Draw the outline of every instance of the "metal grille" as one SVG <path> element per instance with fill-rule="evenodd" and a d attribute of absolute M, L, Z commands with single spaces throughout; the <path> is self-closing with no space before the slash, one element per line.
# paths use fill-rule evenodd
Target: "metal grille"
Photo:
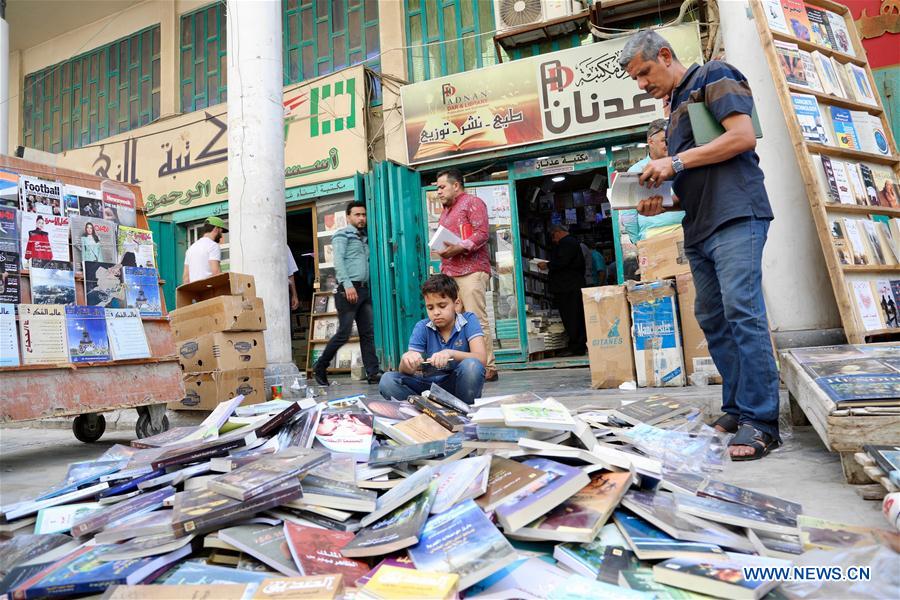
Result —
<path fill-rule="evenodd" d="M 105 138 L 149 124 L 160 116 L 160 29 L 157 25 L 71 59 L 25 76 L 23 103 L 23 136 L 25 146 L 54 153 L 84 146 Z"/>

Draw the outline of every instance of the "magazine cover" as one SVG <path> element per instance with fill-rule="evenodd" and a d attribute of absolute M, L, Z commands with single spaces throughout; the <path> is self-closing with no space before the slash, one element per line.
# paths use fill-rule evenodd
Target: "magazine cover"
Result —
<path fill-rule="evenodd" d="M 117 233 L 119 261 L 126 267 L 156 268 L 152 232 L 119 224 Z"/>
<path fill-rule="evenodd" d="M 103 212 L 102 197 L 100 190 L 65 184 L 64 191 L 65 205 L 70 214 L 75 214 L 91 218 L 103 218 Z"/>
<path fill-rule="evenodd" d="M 91 261 L 96 262 L 114 263 L 118 261 L 117 242 L 117 227 L 114 222 L 101 219 L 78 215 L 70 218 L 73 261 L 77 272 L 81 272 L 83 262 Z"/>
<path fill-rule="evenodd" d="M 136 216 L 135 201 L 134 197 L 123 192 L 116 192 L 104 190 L 102 193 L 103 205 L 103 218 L 113 221 L 120 225 L 131 227 L 136 227 Z"/>
<path fill-rule="evenodd" d="M 368 460 L 373 438 L 373 416 L 364 412 L 350 411 L 322 414 L 316 429 L 316 440 L 329 450 L 333 452 L 353 455 L 359 462 Z"/>
<path fill-rule="evenodd" d="M 10 367 L 19 366 L 20 362 L 18 344 L 18 337 L 16 327 L 16 308 L 14 304 L 6 303 L 0 303 L 0 367 Z"/>
<path fill-rule="evenodd" d="M 0 207 L 7 208 L 19 208 L 19 178 L 18 174 L 10 171 L 0 170 Z"/>
<path fill-rule="evenodd" d="M 60 305 L 19 304 L 18 308 L 19 314 L 19 333 L 23 364 L 33 364 L 64 363 L 68 361 L 65 320 L 65 307 Z"/>
<path fill-rule="evenodd" d="M 111 355 L 113 360 L 119 360 L 141 358 L 147 358 L 151 356 L 150 350 L 139 311 L 131 308 L 117 309 L 108 308 L 104 309 Z"/>
<path fill-rule="evenodd" d="M 121 264 L 85 261 L 83 265 L 86 304 L 90 306 L 100 306 L 108 308 L 125 308 L 126 304 L 125 286 L 123 279 L 123 268 Z"/>
<path fill-rule="evenodd" d="M 124 281 L 126 288 L 126 307 L 139 309 L 142 316 L 162 316 L 158 273 L 156 269 L 124 266 Z"/>
<path fill-rule="evenodd" d="M 21 221 L 19 225 L 20 237 L 20 258 L 23 268 L 29 267 L 32 259 L 64 261 L 68 262 L 70 258 L 69 247 L 69 217 L 47 216 L 31 212 L 20 212 Z"/>
<path fill-rule="evenodd" d="M 36 304 L 43 304 L 74 305 L 76 300 L 74 272 L 71 263 L 60 261 L 47 261 L 36 259 L 32 263 L 30 274 L 32 302 Z"/>
<path fill-rule="evenodd" d="M 13 252 L 19 253 L 18 215 L 18 210 L 12 207 L 0 206 L 0 251 Z"/>
<path fill-rule="evenodd" d="M 110 350 L 107 332 L 105 313 L 103 307 L 87 306 L 66 306 L 66 316 L 69 357 L 72 363 L 87 362 L 99 362 L 111 360 Z"/>
<path fill-rule="evenodd" d="M 19 196 L 20 208 L 24 211 L 50 216 L 64 216 L 62 192 L 63 184 L 56 181 L 45 180 L 40 178 L 22 175 L 19 179 Z"/>
<path fill-rule="evenodd" d="M 18 304 L 20 301 L 20 278 L 18 266 L 18 254 L 14 252 L 10 252 L 0 251 L 0 302 Z"/>

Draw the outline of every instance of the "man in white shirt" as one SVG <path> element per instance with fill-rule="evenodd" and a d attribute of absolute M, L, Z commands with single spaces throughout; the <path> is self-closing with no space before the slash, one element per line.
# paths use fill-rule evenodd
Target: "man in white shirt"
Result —
<path fill-rule="evenodd" d="M 186 252 L 182 283 L 187 283 L 210 277 L 221 273 L 221 252 L 220 243 L 223 233 L 228 231 L 223 219 L 214 216 L 207 218 L 201 230 L 204 235 L 192 244 Z"/>
<path fill-rule="evenodd" d="M 288 282 L 290 297 L 290 310 L 293 311 L 298 310 L 300 303 L 295 281 L 294 274 L 298 271 L 298 267 L 289 247 L 287 247 L 288 271 Z"/>

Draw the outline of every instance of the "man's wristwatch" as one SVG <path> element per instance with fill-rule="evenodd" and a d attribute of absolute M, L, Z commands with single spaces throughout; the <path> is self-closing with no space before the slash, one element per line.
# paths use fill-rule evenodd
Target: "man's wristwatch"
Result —
<path fill-rule="evenodd" d="M 672 156 L 672 166 L 675 173 L 678 174 L 684 171 L 685 167 L 682 161 L 678 155 Z"/>

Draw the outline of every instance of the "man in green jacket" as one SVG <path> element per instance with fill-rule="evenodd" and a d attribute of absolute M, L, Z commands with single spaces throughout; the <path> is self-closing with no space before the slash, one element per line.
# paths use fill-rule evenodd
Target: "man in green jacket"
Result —
<path fill-rule="evenodd" d="M 335 300 L 339 323 L 338 328 L 314 366 L 314 378 L 319 385 L 328 385 L 327 368 L 338 351 L 350 338 L 354 320 L 357 325 L 363 362 L 370 385 L 379 383 L 382 374 L 374 345 L 374 320 L 369 279 L 369 250 L 366 231 L 367 221 L 366 208 L 363 202 L 353 201 L 346 208 L 348 226 L 335 233 L 332 237 L 334 264 L 338 284 Z"/>

